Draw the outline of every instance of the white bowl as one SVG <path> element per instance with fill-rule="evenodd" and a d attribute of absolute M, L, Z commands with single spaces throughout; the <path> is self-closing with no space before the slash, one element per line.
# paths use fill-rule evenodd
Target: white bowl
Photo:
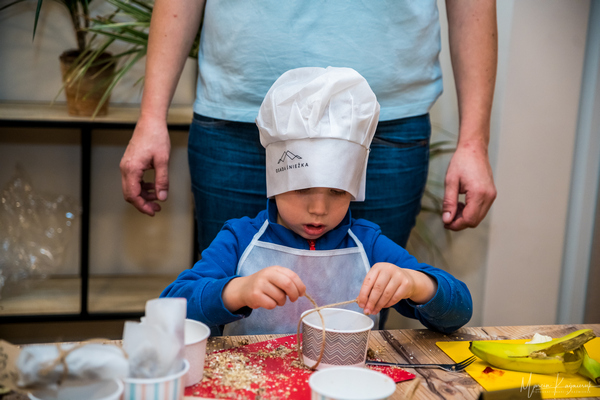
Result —
<path fill-rule="evenodd" d="M 201 381 L 203 377 L 204 364 L 206 353 L 207 340 L 210 335 L 210 328 L 206 325 L 196 320 L 186 319 L 184 327 L 184 339 L 185 343 L 184 356 L 190 365 L 189 371 L 184 378 L 184 386 L 191 386 Z"/>
<path fill-rule="evenodd" d="M 387 399 L 396 391 L 396 385 L 391 378 L 379 372 L 365 368 L 351 367 L 333 367 L 314 372 L 308 380 L 312 395 L 312 400 L 382 400 Z"/>
<path fill-rule="evenodd" d="M 93 381 L 65 381 L 57 390 L 43 389 L 34 391 L 28 395 L 31 400 L 80 400 L 84 399 L 89 400 L 118 400 L 123 392 L 124 386 L 121 380 L 116 380 Z"/>

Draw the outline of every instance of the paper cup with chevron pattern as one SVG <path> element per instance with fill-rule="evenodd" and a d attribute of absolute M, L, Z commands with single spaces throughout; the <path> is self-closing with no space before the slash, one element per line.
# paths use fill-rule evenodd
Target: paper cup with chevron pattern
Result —
<path fill-rule="evenodd" d="M 389 377 L 379 372 L 371 370 L 367 368 L 349 367 L 334 367 L 315 372 L 310 377 L 308 382 L 311 389 L 311 400 L 383 400 L 387 399 L 395 392 L 396 386 L 393 380 Z"/>
<path fill-rule="evenodd" d="M 160 378 L 124 378 L 124 391 L 121 400 L 183 400 L 184 388 L 183 377 L 188 371 L 190 366 L 188 361 L 184 359 L 181 370 L 174 374 Z"/>
<path fill-rule="evenodd" d="M 336 366 L 350 366 L 363 367 L 365 363 L 370 331 L 375 323 L 368 316 L 351 310 L 332 308 L 327 308 L 320 311 L 324 319 L 326 336 L 323 356 L 317 369 L 321 369 Z M 322 323 L 318 313 L 308 310 L 302 314 L 302 353 L 304 363 L 308 366 L 315 365 L 320 353 L 323 339 Z"/>

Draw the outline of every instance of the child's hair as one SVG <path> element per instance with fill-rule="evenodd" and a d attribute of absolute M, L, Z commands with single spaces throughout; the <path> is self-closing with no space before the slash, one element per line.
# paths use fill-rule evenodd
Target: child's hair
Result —
<path fill-rule="evenodd" d="M 375 95 L 365 79 L 352 68 L 306 68 L 292 69 L 283 74 L 269 90 L 260 108 L 256 123 L 259 129 L 261 143 L 266 149 L 267 194 L 269 198 L 288 191 L 316 187 L 326 187 L 344 190 L 350 193 L 354 201 L 364 201 L 365 192 L 366 170 L 370 144 L 377 126 L 380 108 Z"/>

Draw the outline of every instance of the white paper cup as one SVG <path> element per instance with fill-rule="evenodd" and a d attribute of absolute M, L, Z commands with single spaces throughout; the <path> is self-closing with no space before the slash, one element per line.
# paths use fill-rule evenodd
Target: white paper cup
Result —
<path fill-rule="evenodd" d="M 395 392 L 396 386 L 393 380 L 389 377 L 379 372 L 365 368 L 351 367 L 334 367 L 315 372 L 310 377 L 308 382 L 311 389 L 311 400 L 382 400 L 387 399 Z"/>
<path fill-rule="evenodd" d="M 124 389 L 123 383 L 119 380 L 114 380 L 92 381 L 65 381 L 58 390 L 42 389 L 28 394 L 30 400 L 79 400 L 83 399 L 90 400 L 118 400 L 122 394 Z"/>
<path fill-rule="evenodd" d="M 210 328 L 206 325 L 196 320 L 186 319 L 185 321 L 184 330 L 185 344 L 184 355 L 185 359 L 189 361 L 190 367 L 188 372 L 184 378 L 184 386 L 191 386 L 201 381 L 203 377 L 204 361 L 205 361 L 207 340 L 210 335 Z"/>
<path fill-rule="evenodd" d="M 323 355 L 317 369 L 327 368 L 337 366 L 347 366 L 364 367 L 368 348 L 369 335 L 374 323 L 372 319 L 365 315 L 351 310 L 332 308 L 328 308 L 320 310 L 325 322 L 326 341 Z M 316 364 L 321 350 L 323 335 L 321 319 L 316 311 L 302 319 L 302 351 L 304 363 L 311 368 Z M 301 315 L 303 316 L 312 310 L 308 310 Z"/>
<path fill-rule="evenodd" d="M 124 378 L 124 388 L 122 400 L 179 400 L 183 399 L 184 390 L 183 377 L 189 370 L 189 362 L 184 359 L 180 371 L 171 375 L 159 378 Z"/>

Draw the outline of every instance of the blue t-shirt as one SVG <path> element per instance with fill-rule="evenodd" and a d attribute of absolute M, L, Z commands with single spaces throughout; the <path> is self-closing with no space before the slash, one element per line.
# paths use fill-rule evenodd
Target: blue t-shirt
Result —
<path fill-rule="evenodd" d="M 244 122 L 254 122 L 263 99 L 268 90 L 278 77 L 288 70 L 300 67 L 352 67 L 366 78 L 376 95 L 381 106 L 380 121 L 390 120 L 425 114 L 442 92 L 442 76 L 438 58 L 441 45 L 439 19 L 436 0 L 377 0 L 363 1 L 341 0 L 207 0 L 200 44 L 198 85 L 194 111 L 199 114 L 215 118 Z"/>

